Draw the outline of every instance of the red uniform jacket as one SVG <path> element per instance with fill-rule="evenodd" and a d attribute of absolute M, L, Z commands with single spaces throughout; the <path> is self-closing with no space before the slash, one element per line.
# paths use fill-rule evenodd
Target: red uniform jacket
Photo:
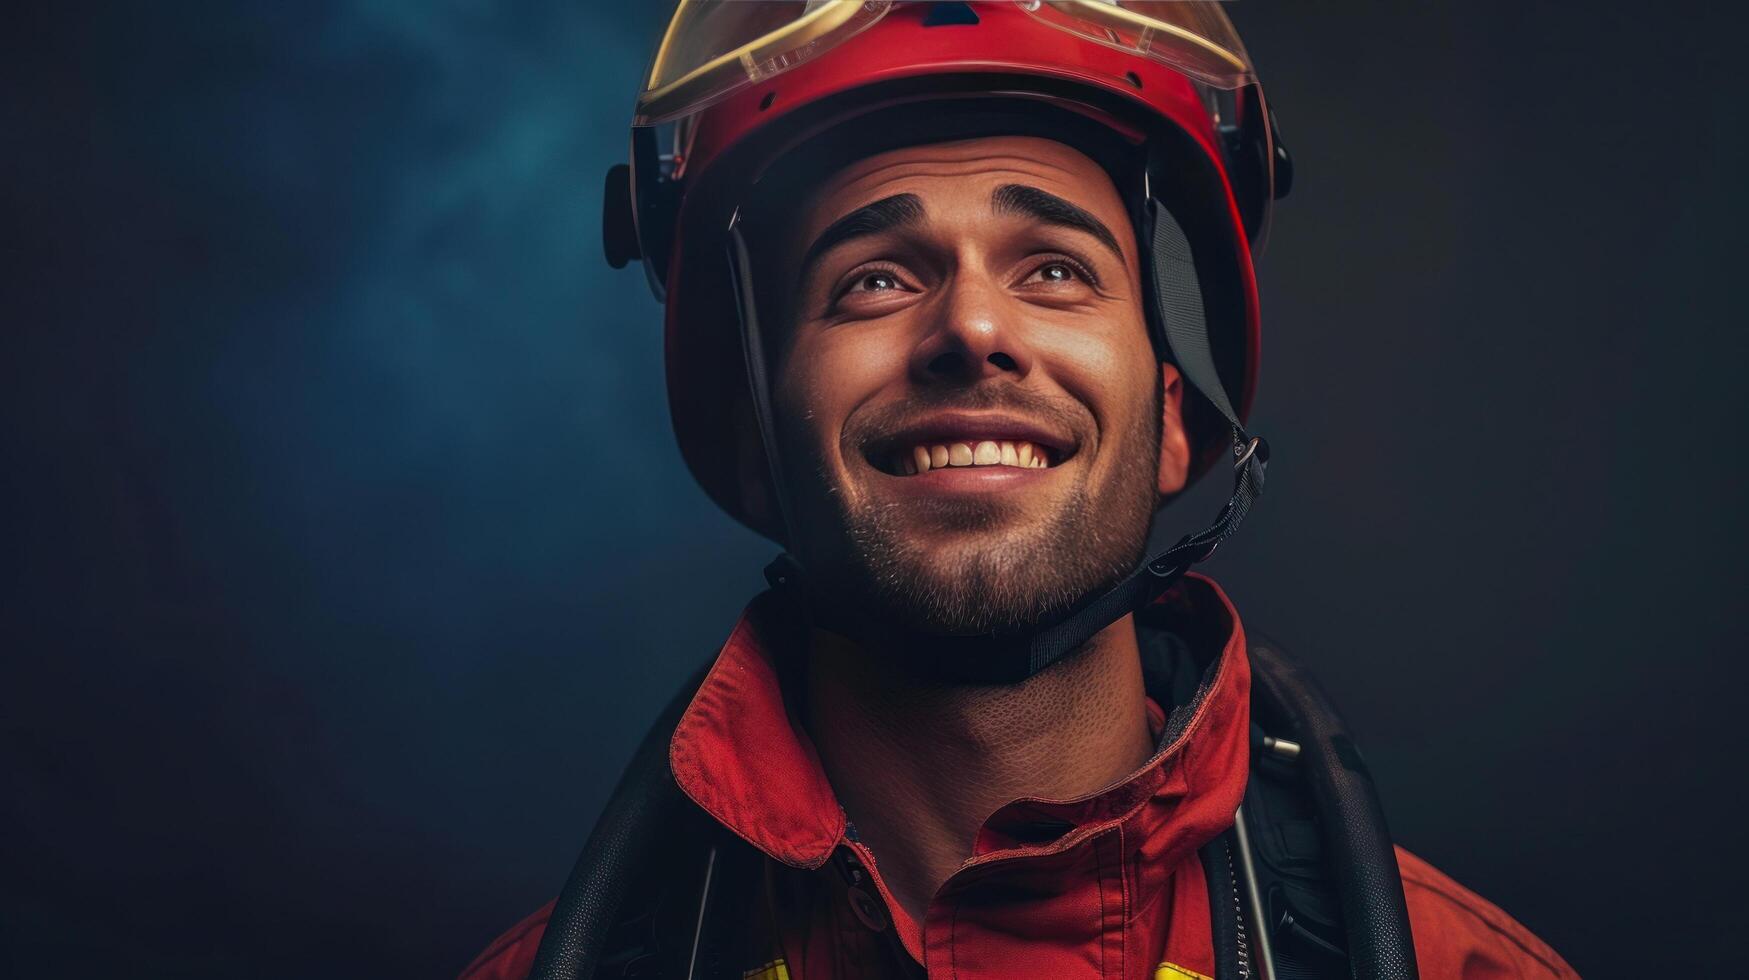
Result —
<path fill-rule="evenodd" d="M 676 782 L 695 803 L 770 859 L 762 921 L 769 953 L 744 971 L 751 980 L 895 980 L 924 967 L 931 979 L 1083 978 L 1103 980 L 1178 980 L 1210 977 L 1215 971 L 1208 892 L 1197 850 L 1231 825 L 1248 777 L 1250 674 L 1242 626 L 1228 598 L 1208 579 L 1189 575 L 1170 597 L 1196 623 L 1188 635 L 1225 638 L 1218 660 L 1182 723 L 1127 780 L 1091 797 L 1069 801 L 1019 800 L 994 812 L 977 836 L 971 858 L 938 890 L 922 922 L 912 920 L 886 890 L 875 855 L 854 836 L 806 733 L 788 714 L 760 603 L 748 608 L 680 722 L 669 749 Z M 1421 974 L 1426 980 L 1577 977 L 1561 957 L 1506 914 L 1402 849 L 1397 850 Z M 529 972 L 548 915 L 545 908 L 498 939 L 463 972 L 463 980 L 519 980 Z M 868 880 L 857 895 L 826 863 L 841 850 L 867 870 Z M 1042 820 L 1066 829 L 1041 842 L 1036 829 Z M 1150 705 L 1156 733 L 1165 729 L 1166 713 Z"/>

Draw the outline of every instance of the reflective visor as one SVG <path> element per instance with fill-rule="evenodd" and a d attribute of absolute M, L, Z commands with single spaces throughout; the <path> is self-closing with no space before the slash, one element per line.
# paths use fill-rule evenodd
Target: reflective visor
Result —
<path fill-rule="evenodd" d="M 1046 0 L 1020 4 L 1042 22 L 1111 47 L 1158 60 L 1199 82 L 1218 89 L 1235 89 L 1254 81 L 1251 63 L 1236 31 L 1219 3 L 1184 0 Z"/>
<path fill-rule="evenodd" d="M 654 125 L 692 114 L 744 86 L 769 79 L 825 53 L 879 21 L 893 7 L 893 0 L 681 0 L 660 43 L 637 107 L 635 125 Z M 1162 62 L 1205 85 L 1219 89 L 1234 89 L 1254 81 L 1250 63 L 1233 27 L 1218 3 L 1184 0 L 1012 0 L 1042 23 L 1110 47 Z"/>
<path fill-rule="evenodd" d="M 661 41 L 637 105 L 636 125 L 651 125 L 688 115 L 744 86 L 768 79 L 822 54 L 880 20 L 892 6 L 887 0 L 681 0 Z"/>

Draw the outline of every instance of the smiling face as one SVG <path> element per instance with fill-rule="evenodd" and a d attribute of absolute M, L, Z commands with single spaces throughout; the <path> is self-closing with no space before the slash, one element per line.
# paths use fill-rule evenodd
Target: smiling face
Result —
<path fill-rule="evenodd" d="M 1064 144 L 1032 137 L 993 137 L 899 149 L 860 161 L 826 178 L 803 202 L 773 257 L 763 292 L 781 297 L 782 342 L 773 377 L 773 405 L 796 533 L 790 546 L 826 593 L 866 622 L 952 634 L 1024 627 L 1130 572 L 1140 559 L 1158 494 L 1182 488 L 1189 454 L 1179 416 L 1180 386 L 1176 370 L 1160 366 L 1148 337 L 1133 232 L 1122 200 L 1102 167 Z"/>

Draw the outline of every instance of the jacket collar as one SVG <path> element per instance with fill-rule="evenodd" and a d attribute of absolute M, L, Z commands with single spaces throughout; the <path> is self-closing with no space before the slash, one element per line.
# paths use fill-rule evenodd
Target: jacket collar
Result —
<path fill-rule="evenodd" d="M 1150 699 L 1169 708 L 1154 717 L 1159 738 L 1156 754 L 1131 776 L 1091 796 L 1067 801 L 1020 799 L 996 811 L 979 834 L 974 861 L 994 851 L 1015 853 L 1040 849 L 1022 842 L 1042 820 L 1085 831 L 1116 821 L 1144 821 L 1129 838 L 1175 837 L 1193 849 L 1229 825 L 1246 782 L 1249 674 L 1242 626 L 1230 601 L 1213 581 L 1192 573 L 1136 619 L 1147 654 Z M 780 602 L 766 592 L 748 606 L 677 726 L 670 744 L 670 764 L 679 788 L 720 823 L 778 862 L 806 870 L 823 866 L 846 836 L 847 821 L 810 739 L 788 707 L 776 652 L 781 644 L 799 642 Z M 1147 634 L 1169 628 L 1188 653 L 1197 681 L 1193 688 L 1181 682 L 1178 698 L 1168 690 L 1170 670 L 1163 677 L 1160 641 Z"/>

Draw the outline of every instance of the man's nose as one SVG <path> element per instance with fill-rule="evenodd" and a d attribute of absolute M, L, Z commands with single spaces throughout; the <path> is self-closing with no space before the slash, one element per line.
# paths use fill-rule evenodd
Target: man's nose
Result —
<path fill-rule="evenodd" d="M 1005 290 L 981 277 L 961 275 L 952 279 L 938 300 L 926 334 L 921 339 L 910 360 L 913 379 L 923 383 L 952 383 L 967 384 L 1004 374 L 1020 379 L 1030 372 L 1033 358 L 1023 343 L 1015 311 L 1007 308 Z"/>

